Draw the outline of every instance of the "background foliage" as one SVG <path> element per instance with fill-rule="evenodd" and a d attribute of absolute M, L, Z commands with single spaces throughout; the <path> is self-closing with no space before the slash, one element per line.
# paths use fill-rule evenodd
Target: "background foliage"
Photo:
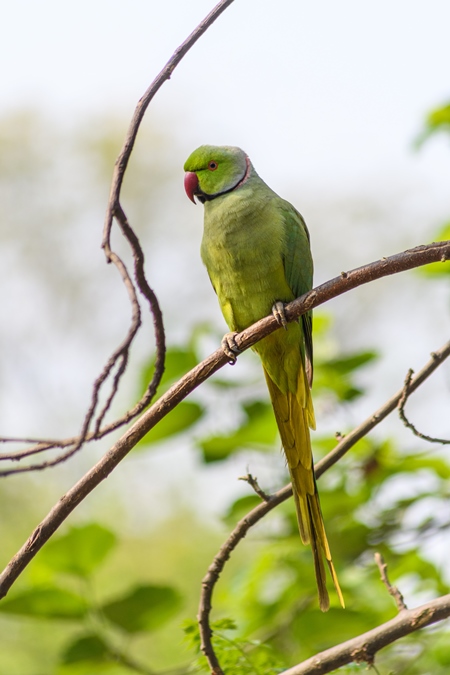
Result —
<path fill-rule="evenodd" d="M 292 503 L 283 505 L 253 532 L 234 555 L 215 595 L 215 645 L 227 673 L 271 674 L 392 617 L 397 610 L 380 581 L 372 554 L 380 550 L 389 564 L 390 574 L 410 606 L 447 591 L 449 575 L 444 552 L 448 549 L 450 464 L 447 453 L 406 435 L 379 433 L 360 442 L 319 484 L 330 542 L 347 604 L 345 613 L 335 605 L 325 617 L 318 611 L 310 551 L 300 544 Z M 165 512 L 156 499 L 140 503 L 142 486 L 136 494 L 137 503 L 127 511 L 111 487 L 106 489 L 42 550 L 21 580 L 0 605 L 1 674 L 10 675 L 70 675 L 144 673 L 186 673 L 207 670 L 198 653 L 198 636 L 194 618 L 201 577 L 225 534 L 242 515 L 260 500 L 243 484 L 237 494 L 222 495 L 222 524 L 211 514 L 198 513 L 188 472 L 182 500 L 172 490 L 172 510 Z M 66 339 L 68 356 L 81 331 L 97 336 L 98 345 L 81 386 L 88 387 L 98 354 L 108 349 L 110 320 L 114 323 L 116 301 L 108 286 L 96 288 L 97 267 L 82 251 L 92 247 L 91 221 L 106 194 L 108 173 L 119 142 L 114 121 L 99 135 L 80 130 L 73 136 L 65 136 L 58 153 L 48 158 L 45 142 L 36 143 L 36 125 L 43 125 L 54 145 L 55 135 L 42 121 L 28 115 L 3 120 L 1 143 L 3 197 L 8 205 L 21 204 L 3 234 L 5 249 L 11 251 L 22 233 L 23 293 L 36 278 L 32 265 L 48 292 L 38 315 L 59 317 L 53 339 L 48 324 L 29 337 L 22 350 L 40 348 L 50 362 L 51 340 Z M 221 372 L 152 431 L 122 468 L 126 477 L 130 465 L 147 468 L 144 457 L 160 451 L 177 471 L 175 447 L 188 447 L 200 471 L 212 478 L 215 470 L 223 471 L 224 483 L 255 467 L 263 488 L 271 491 L 287 480 L 272 414 L 256 362 L 250 358 L 231 372 Z M 340 409 L 341 434 L 349 430 L 382 357 L 371 345 L 345 352 L 333 337 L 334 321 L 328 314 L 317 313 L 314 327 L 317 352 L 314 400 L 324 422 L 318 429 L 330 429 Z M 1 500 L 8 517 L 1 526 L 5 552 L 13 549 L 36 519 L 36 503 L 43 509 L 83 470 L 86 460 L 78 457 L 75 467 L 57 469 L 53 485 L 32 477 L 2 484 Z M 376 666 L 381 673 L 445 675 L 450 667 L 449 629 L 442 626 L 419 633 L 382 652 Z M 220 337 L 217 328 L 197 323 L 180 341 L 174 328 L 162 391 L 197 362 Z M 151 211 L 151 196 L 142 175 L 159 176 L 152 189 L 167 189 L 157 158 L 154 165 L 138 154 L 128 184 L 130 201 L 140 222 L 154 221 L 160 215 Z M 43 204 L 40 181 L 58 185 L 62 171 L 71 161 L 89 169 L 93 184 L 80 199 L 76 190 Z M 136 380 L 144 387 L 152 367 L 145 343 L 138 350 L 127 394 L 138 395 Z M 449 131 L 448 105 L 429 115 L 425 135 Z M 417 273 L 430 290 L 448 277 L 448 264 L 428 268 Z M 317 460 L 336 444 L 332 431 L 314 434 L 314 450 Z M 57 364 L 49 365 L 51 402 L 61 396 L 62 377 Z M 77 401 L 54 420 L 56 428 L 74 423 Z M 85 238 L 74 259 L 72 224 L 85 223 L 76 234 Z M 449 226 L 445 223 L 429 238 L 448 238 Z M 166 234 L 155 229 L 148 235 L 150 247 Z M 215 500 L 216 472 L 209 491 L 209 500 Z M 95 316 L 96 300 L 102 299 L 101 315 Z M 55 283 L 65 286 L 63 297 L 55 292 Z M 341 670 L 349 673 L 365 669 L 363 665 Z M 144 523 L 148 510 L 154 518 L 150 526 Z M 446 401 L 436 402 L 445 411 Z"/>

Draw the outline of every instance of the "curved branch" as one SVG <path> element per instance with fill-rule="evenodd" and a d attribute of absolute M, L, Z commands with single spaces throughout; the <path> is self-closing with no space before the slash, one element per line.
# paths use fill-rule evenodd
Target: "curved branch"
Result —
<path fill-rule="evenodd" d="M 288 484 L 257 506 L 242 519 L 238 523 L 215 557 L 202 582 L 202 589 L 200 599 L 198 618 L 200 629 L 202 651 L 206 657 L 214 675 L 223 675 L 211 642 L 212 633 L 209 620 L 212 604 L 212 597 L 214 588 L 225 565 L 234 549 L 245 536 L 250 528 L 256 524 L 272 510 L 277 506 L 292 496 L 292 486 Z M 403 394 L 402 388 L 373 414 L 340 441 L 335 448 L 315 465 L 315 473 L 317 479 L 340 459 L 362 438 L 391 413 L 395 410 Z M 435 371 L 444 360 L 450 356 L 450 340 L 444 346 L 431 354 L 431 358 L 410 383 L 410 392 L 414 391 Z"/>
<path fill-rule="evenodd" d="M 157 76 L 141 98 L 136 108 L 122 149 L 116 161 L 105 222 L 103 240 L 103 247 L 108 255 L 111 228 L 113 219 L 120 207 L 119 200 L 124 176 L 140 125 L 148 106 L 153 98 L 165 81 L 169 80 L 174 70 L 190 49 L 223 12 L 231 5 L 234 0 L 221 0 L 180 46 L 176 50 L 165 66 Z"/>
<path fill-rule="evenodd" d="M 375 654 L 383 648 L 405 636 L 432 624 L 450 617 L 450 593 L 418 607 L 410 610 L 405 609 L 399 612 L 395 618 L 357 637 L 342 643 L 335 647 L 320 653 L 298 665 L 283 671 L 281 675 L 325 675 L 344 665 L 354 662 L 365 662 L 369 664 L 373 664 Z"/>
<path fill-rule="evenodd" d="M 149 104 L 164 82 L 171 77 L 172 72 L 195 43 L 234 0 L 221 0 L 178 48 L 141 98 L 135 110 L 124 144 L 115 164 L 105 220 L 102 245 L 108 263 L 112 263 L 118 268 L 129 294 L 132 310 L 132 321 L 126 337 L 109 359 L 102 372 L 94 383 L 90 404 L 82 425 L 82 430 L 79 436 L 58 441 L 36 440 L 33 447 L 9 453 L 0 454 L 0 460 L 19 460 L 54 448 L 70 448 L 53 459 L 22 467 L 0 471 L 0 476 L 45 469 L 56 465 L 66 460 L 78 451 L 86 441 L 97 440 L 132 420 L 145 409 L 155 394 L 164 370 L 165 346 L 165 335 L 161 311 L 155 294 L 146 280 L 144 269 L 144 256 L 138 239 L 128 222 L 120 202 L 120 194 L 124 176 L 140 125 Z M 100 428 L 106 414 L 118 390 L 119 382 L 126 368 L 130 347 L 140 326 L 140 309 L 134 286 L 123 262 L 110 246 L 110 235 L 114 216 L 116 218 L 131 247 L 135 263 L 135 275 L 138 288 L 150 304 L 153 319 L 157 352 L 153 376 L 143 397 L 126 413 L 104 427 Z M 110 392 L 102 409 L 95 420 L 94 432 L 89 432 L 89 427 L 93 419 L 97 407 L 100 389 L 117 363 L 120 364 L 114 376 Z M 4 438 L 0 442 L 15 442 L 16 439 Z"/>
<path fill-rule="evenodd" d="M 389 579 L 387 571 L 387 565 L 382 555 L 378 552 L 376 552 L 374 557 L 380 572 L 380 577 L 382 582 L 385 586 L 388 592 L 394 600 L 396 604 L 397 608 L 399 612 L 408 609 L 405 603 L 404 598 L 401 592 L 398 587 L 392 585 Z"/>
<path fill-rule="evenodd" d="M 411 421 L 407 417 L 405 411 L 405 405 L 411 392 L 411 382 L 414 370 L 410 369 L 407 374 L 405 379 L 404 386 L 401 398 L 398 404 L 399 417 L 403 421 L 404 425 L 412 431 L 415 436 L 431 443 L 436 443 L 444 445 L 450 444 L 450 439 L 444 439 L 432 437 L 419 431 Z"/>
<path fill-rule="evenodd" d="M 164 370 L 165 350 L 165 336 L 161 311 L 155 294 L 146 280 L 143 263 L 144 257 L 137 237 L 129 224 L 119 200 L 124 177 L 141 122 L 151 101 L 163 84 L 168 80 L 179 63 L 196 42 L 234 0 L 221 0 L 178 48 L 138 102 L 136 107 L 121 151 L 115 164 L 105 220 L 102 245 L 107 261 L 115 263 L 115 255 L 111 249 L 110 240 L 111 230 L 114 217 L 118 221 L 124 235 L 130 244 L 135 262 L 135 274 L 138 287 L 149 302 L 153 318 L 157 352 L 154 373 L 146 392 L 140 401 L 120 419 L 108 425 L 108 432 L 121 426 L 144 410 L 153 397 L 160 382 Z M 114 379 L 111 393 L 97 420 L 93 437 L 106 434 L 100 431 L 100 426 L 117 390 L 120 379 L 125 369 L 129 349 L 134 338 L 130 330 L 126 357 L 122 362 Z M 86 438 L 87 430 L 73 449 L 64 454 L 62 458 L 72 455 Z M 96 394 L 94 390 L 93 403 Z"/>
<path fill-rule="evenodd" d="M 105 454 L 57 503 L 36 529 L 0 575 L 0 598 L 4 596 L 17 578 L 26 567 L 37 552 L 85 497 L 97 487 L 145 435 L 180 402 L 215 372 L 228 363 L 228 358 L 221 347 L 189 372 L 168 390 L 147 410 L 142 414 L 113 446 Z M 286 306 L 286 315 L 291 322 L 305 312 L 356 287 L 385 276 L 433 262 L 450 259 L 450 240 L 419 247 L 364 266 L 335 278 L 319 286 Z M 279 328 L 277 320 L 271 315 L 254 324 L 235 337 L 240 350 L 249 348 L 260 339 Z M 328 468 L 319 463 L 318 473 Z M 270 510 L 269 506 L 276 497 L 272 497 L 270 502 L 262 506 Z M 278 504 L 290 495 L 279 498 Z M 342 442 L 347 442 L 348 436 Z"/>

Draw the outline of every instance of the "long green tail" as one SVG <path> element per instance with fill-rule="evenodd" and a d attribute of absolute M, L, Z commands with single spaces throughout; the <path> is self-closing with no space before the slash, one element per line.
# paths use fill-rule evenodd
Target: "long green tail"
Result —
<path fill-rule="evenodd" d="M 326 576 L 323 558 L 325 556 L 341 605 L 345 606 L 343 597 L 332 560 L 323 520 L 314 472 L 309 428 L 314 426 L 314 415 L 311 396 L 303 368 L 299 374 L 299 387 L 296 395 L 288 391 L 285 395 L 272 380 L 264 368 L 267 383 L 291 477 L 301 538 L 304 544 L 311 543 L 319 597 L 320 609 L 326 612 L 329 608 L 329 598 L 326 586 Z"/>

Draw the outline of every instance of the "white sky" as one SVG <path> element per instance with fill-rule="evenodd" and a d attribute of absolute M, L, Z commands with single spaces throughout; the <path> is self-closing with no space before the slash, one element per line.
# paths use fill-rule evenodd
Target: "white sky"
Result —
<path fill-rule="evenodd" d="M 154 111 L 173 121 L 173 131 L 189 152 L 203 142 L 240 144 L 249 152 L 261 174 L 275 187 L 289 181 L 310 184 L 340 184 L 409 171 L 442 183 L 442 172 L 450 169 L 450 156 L 443 143 L 435 143 L 411 161 L 410 148 L 426 111 L 450 98 L 448 70 L 448 28 L 450 24 L 450 4 L 445 0 L 404 0 L 371 2 L 322 0 L 311 2 L 296 0 L 236 0 L 184 60 L 152 105 Z M 4 9 L 0 43 L 1 81 L 0 110 L 35 105 L 73 122 L 80 113 L 113 109 L 130 114 L 140 96 L 177 46 L 213 6 L 212 0 L 126 0 L 64 0 L 16 0 Z"/>

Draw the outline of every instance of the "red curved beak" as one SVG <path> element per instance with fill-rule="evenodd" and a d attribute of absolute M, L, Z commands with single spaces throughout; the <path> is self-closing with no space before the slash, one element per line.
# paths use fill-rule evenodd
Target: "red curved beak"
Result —
<path fill-rule="evenodd" d="M 195 194 L 198 190 L 198 178 L 195 172 L 186 172 L 184 179 L 184 185 L 186 193 L 188 197 L 194 204 L 196 203 L 194 197 Z"/>

